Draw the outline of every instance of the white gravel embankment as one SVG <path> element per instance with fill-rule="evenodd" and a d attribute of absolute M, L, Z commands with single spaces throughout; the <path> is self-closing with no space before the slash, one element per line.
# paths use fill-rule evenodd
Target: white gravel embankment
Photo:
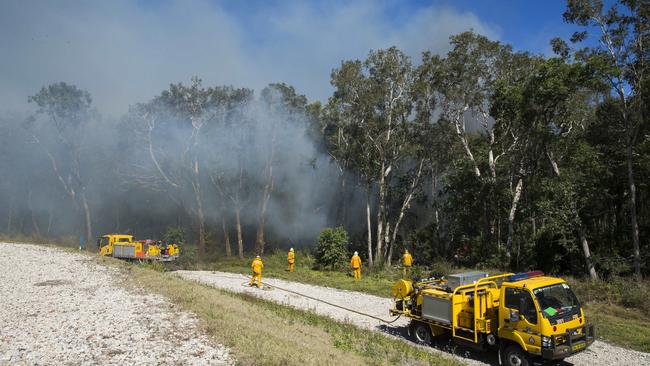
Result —
<path fill-rule="evenodd" d="M 277 289 L 256 289 L 242 284 L 250 278 L 243 275 L 223 272 L 203 271 L 175 271 L 178 276 L 230 291 L 249 294 L 260 298 L 296 308 L 313 312 L 327 316 L 340 321 L 346 321 L 364 328 L 379 331 L 400 337 L 404 335 L 404 327 L 408 324 L 408 320 L 402 318 L 392 324 L 388 325 L 376 320 Z M 362 293 L 299 283 L 270 278 L 263 278 L 264 282 L 310 296 L 385 319 L 391 319 L 388 313 L 392 300 Z M 616 346 L 597 340 L 588 350 L 566 359 L 563 365 L 592 366 L 635 365 L 650 365 L 650 354 L 635 351 Z M 476 352 L 438 344 L 436 348 L 430 348 L 430 351 L 449 355 L 452 348 L 456 350 L 453 357 L 471 365 L 494 365 L 498 363 L 496 355 L 487 353 Z"/>
<path fill-rule="evenodd" d="M 42 246 L 5 243 L 0 244 L 0 365 L 184 365 L 233 364 L 227 348 L 213 343 L 198 329 L 198 321 L 192 314 L 178 310 L 161 296 L 147 293 L 143 290 L 128 290 L 119 286 L 123 273 L 116 269 L 99 265 L 90 258 L 82 255 Z"/>

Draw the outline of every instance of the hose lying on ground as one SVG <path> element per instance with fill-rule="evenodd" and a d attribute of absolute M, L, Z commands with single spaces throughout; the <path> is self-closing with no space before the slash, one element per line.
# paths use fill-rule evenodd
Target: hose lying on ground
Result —
<path fill-rule="evenodd" d="M 377 320 L 387 324 L 391 324 L 397 321 L 401 316 L 401 314 L 392 320 L 386 320 L 378 317 L 336 304 L 317 298 L 301 293 L 274 285 L 264 282 L 260 282 L 264 285 L 271 288 L 275 288 L 279 290 L 294 294 L 303 297 L 319 302 L 347 311 Z M 251 284 L 247 281 L 241 284 L 243 287 Z"/>

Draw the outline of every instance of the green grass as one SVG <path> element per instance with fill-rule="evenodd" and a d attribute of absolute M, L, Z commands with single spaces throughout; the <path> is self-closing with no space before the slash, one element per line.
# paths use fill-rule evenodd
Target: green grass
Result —
<path fill-rule="evenodd" d="M 647 316 L 640 314 L 638 311 L 625 308 L 617 305 L 598 303 L 586 303 L 585 310 L 587 314 L 587 319 L 595 324 L 598 337 L 608 342 L 639 351 L 646 352 L 650 352 L 650 335 L 649 322 Z"/>
<path fill-rule="evenodd" d="M 356 282 L 349 271 L 324 271 L 314 270 L 314 260 L 312 256 L 297 250 L 295 272 L 291 273 L 286 271 L 287 267 L 286 253 L 279 253 L 263 256 L 264 267 L 263 276 L 335 288 L 362 292 L 384 297 L 390 297 L 393 284 L 402 276 L 402 271 L 398 268 L 385 269 L 379 270 L 371 269 L 367 266 L 362 266 L 362 279 Z M 179 267 L 190 270 L 210 270 L 249 274 L 252 258 L 243 260 L 236 257 L 220 257 L 213 261 L 206 263 L 184 263 Z"/>
<path fill-rule="evenodd" d="M 179 278 L 169 273 L 160 272 L 145 265 L 134 265 L 108 258 L 97 258 L 102 263 L 118 267 L 131 274 L 125 285 L 139 287 L 164 296 L 185 310 L 193 312 L 201 319 L 203 328 L 214 340 L 231 348 L 239 364 L 272 365 L 300 365 L 307 364 L 330 365 L 357 365 L 361 364 L 378 365 L 407 364 L 414 365 L 460 365 L 457 361 L 424 351 L 406 342 L 390 338 L 382 334 L 361 329 L 351 324 L 337 322 L 326 317 L 298 310 L 246 295 L 233 293 Z"/>
<path fill-rule="evenodd" d="M 584 306 L 587 319 L 595 324 L 598 337 L 606 341 L 639 351 L 650 352 L 650 293 L 650 281 L 646 280 L 638 282 L 630 278 L 614 278 L 607 281 L 603 280 L 593 281 L 567 278 L 579 299 Z"/>

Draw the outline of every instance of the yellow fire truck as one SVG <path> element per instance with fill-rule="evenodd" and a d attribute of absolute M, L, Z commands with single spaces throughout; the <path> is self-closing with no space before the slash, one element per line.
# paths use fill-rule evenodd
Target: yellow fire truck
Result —
<path fill-rule="evenodd" d="M 392 315 L 400 314 L 411 319 L 409 332 L 416 342 L 428 345 L 435 336 L 449 334 L 456 343 L 480 349 L 498 349 L 500 363 L 510 366 L 527 366 L 536 361 L 551 360 L 560 360 L 584 350 L 595 341 L 594 325 L 587 325 L 582 307 L 568 284 L 560 278 L 545 276 L 539 271 L 515 274 L 511 273 L 491 276 L 484 272 L 472 272 L 449 275 L 446 279 L 400 280 L 393 286 L 394 306 L 390 311 Z"/>
<path fill-rule="evenodd" d="M 104 256 L 111 256 L 116 258 L 145 260 L 162 261 L 173 261 L 179 258 L 180 252 L 178 245 L 174 244 L 170 244 L 164 245 L 158 242 L 151 240 L 145 240 L 135 241 L 133 235 L 107 234 L 98 239 L 97 243 L 100 250 L 100 254 Z"/>

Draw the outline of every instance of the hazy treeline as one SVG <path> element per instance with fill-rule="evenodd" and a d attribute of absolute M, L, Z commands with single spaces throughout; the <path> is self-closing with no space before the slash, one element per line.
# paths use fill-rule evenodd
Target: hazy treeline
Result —
<path fill-rule="evenodd" d="M 605 276 L 647 273 L 650 198 L 647 183 L 650 173 L 648 45 L 650 7 L 644 2 L 622 2 L 607 10 L 597 1 L 569 1 L 564 19 L 583 28 L 569 40 L 553 39 L 554 58 L 528 54 L 469 31 L 452 37 L 447 55 L 426 53 L 414 61 L 396 47 L 370 52 L 365 60 L 345 60 L 330 74 L 334 92 L 326 103 L 310 102 L 290 85 L 272 84 L 258 92 L 226 86 L 206 86 L 196 77 L 187 84 L 173 84 L 150 101 L 135 101 L 127 114 L 118 120 L 104 119 L 94 110 L 90 94 L 64 82 L 48 85 L 28 98 L 35 108 L 32 116 L 3 116 L 0 134 L 0 214 L 3 232 L 47 236 L 72 234 L 92 237 L 107 232 L 131 232 L 141 237 L 160 237 L 167 227 L 183 227 L 201 256 L 211 253 L 242 256 L 245 250 L 263 253 L 265 248 L 312 245 L 318 232 L 326 226 L 344 226 L 351 235 L 350 249 L 359 250 L 370 263 L 392 263 L 406 246 L 421 264 L 441 257 L 464 264 Z"/>

